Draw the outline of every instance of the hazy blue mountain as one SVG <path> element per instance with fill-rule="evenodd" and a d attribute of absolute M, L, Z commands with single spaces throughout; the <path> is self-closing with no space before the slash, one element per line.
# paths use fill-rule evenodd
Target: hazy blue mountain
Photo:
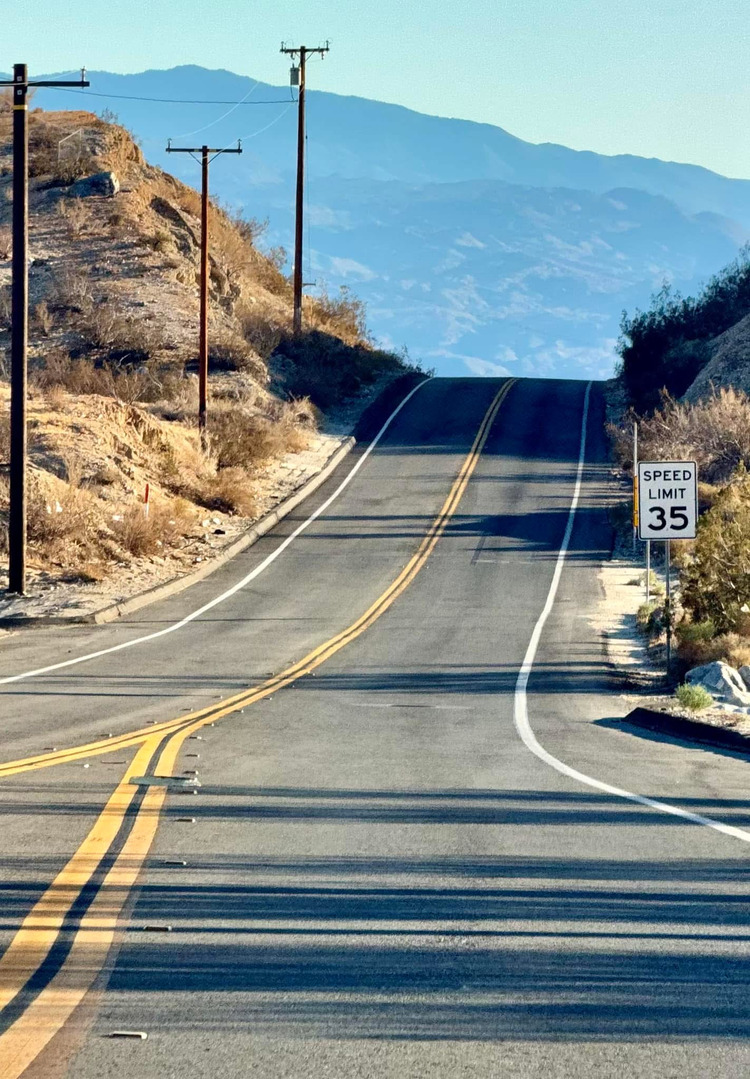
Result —
<path fill-rule="evenodd" d="M 621 309 L 644 303 L 667 276 L 686 292 L 730 260 L 750 233 L 750 181 L 728 179 L 702 168 L 627 155 L 608 157 L 549 144 L 531 145 L 492 125 L 422 115 L 401 107 L 364 99 L 309 91 L 309 251 L 304 276 L 333 288 L 346 283 L 367 300 L 371 325 L 378 338 L 409 351 L 444 373 L 491 373 L 497 369 L 540 374 L 607 374 L 610 370 Z M 214 162 L 211 175 L 212 191 L 252 216 L 269 218 L 268 242 L 291 247 L 296 113 L 289 88 L 268 86 L 228 72 L 184 67 L 124 76 L 92 71 L 90 92 L 42 91 L 36 100 L 45 108 L 111 108 L 141 140 L 148 158 L 196 185 L 199 168 L 186 156 L 165 154 L 167 137 L 177 144 L 225 146 L 243 137 L 244 154 Z M 215 123 L 231 106 L 132 101 L 133 97 L 238 101 L 251 91 L 248 102 Z"/>

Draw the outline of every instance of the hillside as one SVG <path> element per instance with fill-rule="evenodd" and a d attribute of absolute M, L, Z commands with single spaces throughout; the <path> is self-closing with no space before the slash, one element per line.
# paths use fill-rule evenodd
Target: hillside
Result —
<path fill-rule="evenodd" d="M 665 278 L 687 293 L 735 256 L 738 246 L 750 236 L 750 181 L 730 180 L 703 168 L 624 155 L 609 157 L 558 146 L 529 144 L 499 127 L 419 114 L 402 107 L 310 90 L 308 96 L 309 244 L 304 276 L 333 288 L 347 283 L 367 302 L 372 332 L 389 347 L 405 345 L 443 374 L 513 373 L 605 377 L 612 373 L 621 310 L 644 305 Z M 88 99 L 96 109 L 111 107 L 138 134 L 153 161 L 166 165 L 166 138 L 199 128 L 220 146 L 245 136 L 243 157 L 215 165 L 211 182 L 224 200 L 251 216 L 269 219 L 268 246 L 290 245 L 293 227 L 296 110 L 288 87 L 271 87 L 231 73 L 189 66 L 122 76 L 93 71 L 90 92 L 45 91 L 39 98 L 57 106 Z M 184 180 L 195 182 L 197 166 L 185 156 L 168 164 Z M 180 99 L 217 101 L 214 105 L 180 104 Z M 236 109 L 220 103 L 248 99 Z"/>
<path fill-rule="evenodd" d="M 750 246 L 745 246 L 735 260 L 724 267 L 693 295 L 685 296 L 666 286 L 653 295 L 647 308 L 623 314 L 619 347 L 623 383 L 630 403 L 641 413 L 657 408 L 664 389 L 673 397 L 697 401 L 710 395 L 714 389 L 730 386 L 741 390 L 750 390 Z"/>
<path fill-rule="evenodd" d="M 320 412 L 405 369 L 398 358 L 370 348 L 359 302 L 347 296 L 304 301 L 305 336 L 291 340 L 291 289 L 275 258 L 262 255 L 254 244 L 263 228 L 211 206 L 209 396 L 209 452 L 201 451 L 196 424 L 200 200 L 197 192 L 148 162 L 125 128 L 83 112 L 50 113 L 37 109 L 30 113 L 30 534 L 32 562 L 42 579 L 98 580 L 140 562 L 185 564 L 202 560 L 207 550 L 262 513 L 338 443 L 317 431 Z M 10 113 L 0 105 L 0 353 L 7 378 L 10 340 L 11 212 Z M 103 173 L 114 180 L 113 195 L 100 194 L 89 178 Z M 0 432 L 0 460 L 8 464 L 7 411 Z M 0 482 L 0 516 L 7 517 L 7 480 Z M 146 484 L 150 490 L 150 514 L 143 513 Z M 0 399 L 7 404 L 8 386 L 0 381 Z"/>

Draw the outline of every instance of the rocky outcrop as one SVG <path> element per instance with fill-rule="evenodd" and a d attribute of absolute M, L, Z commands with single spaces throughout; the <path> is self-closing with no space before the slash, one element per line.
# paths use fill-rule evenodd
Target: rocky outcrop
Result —
<path fill-rule="evenodd" d="M 114 172 L 99 172 L 75 182 L 69 190 L 70 197 L 83 198 L 94 196 L 107 197 L 113 197 L 120 191 L 120 183 Z"/>
<path fill-rule="evenodd" d="M 738 672 L 728 664 L 720 661 L 716 661 L 694 668 L 687 672 L 684 680 L 689 684 L 701 686 L 709 692 L 713 698 L 730 704 L 742 707 L 750 706 L 750 691 Z"/>

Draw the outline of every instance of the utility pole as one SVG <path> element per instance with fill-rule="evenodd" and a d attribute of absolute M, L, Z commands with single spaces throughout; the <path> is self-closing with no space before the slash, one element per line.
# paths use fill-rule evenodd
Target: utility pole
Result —
<path fill-rule="evenodd" d="M 319 54 L 322 59 L 329 50 L 328 40 L 324 46 L 310 49 L 303 45 L 297 48 L 287 47 L 282 41 L 281 52 L 294 58 L 299 57 L 299 67 L 292 67 L 292 86 L 297 78 L 298 91 L 298 123 L 295 244 L 293 279 L 294 298 L 293 317 L 293 331 L 296 336 L 301 332 L 302 325 L 303 253 L 305 127 L 305 98 L 306 58 L 312 54 Z"/>
<path fill-rule="evenodd" d="M 202 180 L 201 191 L 201 245 L 200 268 L 199 363 L 199 398 L 198 421 L 202 449 L 207 450 L 208 346 L 208 243 L 209 161 L 224 153 L 243 153 L 239 140 L 236 148 L 211 148 L 206 145 L 198 148 L 174 148 L 168 139 L 167 152 L 188 153 L 192 156 L 200 152 Z"/>
<path fill-rule="evenodd" d="M 12 86 L 13 129 L 12 294 L 10 438 L 10 499 L 8 541 L 9 551 L 9 592 L 24 594 L 26 586 L 27 478 L 27 423 L 26 416 L 28 325 L 28 91 L 30 87 L 89 87 L 84 68 L 78 81 L 44 80 L 29 82 L 27 64 L 14 64 L 12 81 L 0 80 L 0 86 Z"/>

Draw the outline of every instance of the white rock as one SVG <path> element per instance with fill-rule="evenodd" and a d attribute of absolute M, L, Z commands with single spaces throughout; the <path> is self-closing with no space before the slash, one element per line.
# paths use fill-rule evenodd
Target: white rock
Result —
<path fill-rule="evenodd" d="M 750 687 L 750 665 L 744 665 L 739 668 L 739 673 L 742 679 L 746 686 Z"/>
<path fill-rule="evenodd" d="M 728 664 L 720 661 L 702 665 L 687 672 L 685 678 L 686 682 L 703 686 L 714 698 L 732 704 L 744 706 L 750 705 L 750 695 L 744 682 L 737 671 Z"/>

